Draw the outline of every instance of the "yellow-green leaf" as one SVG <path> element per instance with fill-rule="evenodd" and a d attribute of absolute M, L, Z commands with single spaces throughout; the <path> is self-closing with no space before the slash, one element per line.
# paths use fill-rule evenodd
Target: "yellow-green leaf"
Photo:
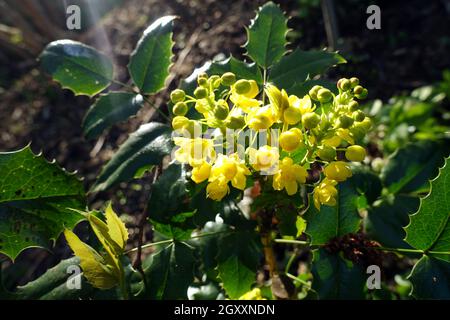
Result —
<path fill-rule="evenodd" d="M 86 278 L 94 287 L 102 289 L 108 289 L 113 287 L 118 284 L 118 279 L 106 264 L 104 258 L 91 247 L 83 242 L 70 230 L 66 229 L 64 232 L 65 237 L 70 247 L 74 253 L 80 260 L 80 265 L 83 271 L 83 274 Z"/>
<path fill-rule="evenodd" d="M 105 212 L 106 219 L 106 223 L 108 227 L 108 232 L 112 240 L 123 250 L 125 249 L 126 243 L 128 239 L 128 232 L 125 225 L 114 211 L 110 202 Z"/>

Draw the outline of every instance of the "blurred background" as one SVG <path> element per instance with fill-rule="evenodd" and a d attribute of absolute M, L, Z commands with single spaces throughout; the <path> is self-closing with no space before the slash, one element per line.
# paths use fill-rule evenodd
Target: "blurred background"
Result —
<path fill-rule="evenodd" d="M 42 150 L 46 158 L 54 159 L 69 171 L 77 170 L 87 186 L 91 185 L 102 166 L 110 157 L 115 149 L 141 124 L 157 117 L 151 108 L 143 108 L 134 119 L 114 127 L 97 141 L 88 141 L 83 138 L 81 127 L 82 118 L 92 102 L 86 97 L 75 97 L 69 90 L 63 90 L 39 69 L 37 58 L 46 44 L 56 39 L 69 38 L 89 44 L 109 55 L 115 62 L 116 78 L 125 84 L 129 81 L 126 69 L 128 58 L 143 30 L 158 17 L 171 14 L 179 16 L 175 31 L 175 59 L 167 89 L 153 98 L 154 105 L 165 109 L 168 92 L 178 86 L 180 80 L 209 59 L 221 59 L 231 54 L 245 60 L 245 51 L 242 47 L 246 40 L 245 27 L 255 15 L 255 10 L 266 1 L 182 0 L 0 0 L 0 151 L 9 151 L 21 148 L 31 142 L 34 152 Z M 275 0 L 291 18 L 288 24 L 292 30 L 289 34 L 289 48 L 338 50 L 349 62 L 332 70 L 328 75 L 332 79 L 357 76 L 369 90 L 367 110 L 378 124 L 369 146 L 373 157 L 387 156 L 406 142 L 419 139 L 441 139 L 446 133 L 449 122 L 450 71 L 450 1 L 397 0 L 385 1 L 361 0 Z M 66 248 L 57 248 L 53 255 L 43 250 L 28 250 L 18 258 L 14 271 L 22 269 L 20 275 L 6 285 L 22 284 L 36 277 L 63 257 L 70 255 Z M 112 198 L 129 217 L 128 227 L 134 228 L 133 213 L 141 211 L 144 203 L 142 190 L 149 189 L 149 181 L 136 181 L 136 184 L 121 186 L 110 192 L 90 199 L 92 207 L 99 207 L 105 199 Z M 81 30 L 68 31 L 66 25 L 66 8 L 73 3 L 81 7 Z M 366 26 L 367 6 L 377 4 L 381 10 L 381 30 L 369 30 Z M 32 267 L 25 262 L 33 260 Z"/>

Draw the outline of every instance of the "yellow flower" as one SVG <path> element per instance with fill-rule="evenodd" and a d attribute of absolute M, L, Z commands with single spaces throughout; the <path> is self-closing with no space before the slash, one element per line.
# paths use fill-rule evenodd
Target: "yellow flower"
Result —
<path fill-rule="evenodd" d="M 302 145 L 302 132 L 297 128 L 293 128 L 289 130 L 282 133 L 279 138 L 279 142 L 282 149 L 288 152 L 294 151 L 296 149 Z"/>
<path fill-rule="evenodd" d="M 281 190 L 285 189 L 289 196 L 297 193 L 298 187 L 298 183 L 305 183 L 306 179 L 307 173 L 306 169 L 297 164 L 294 164 L 292 159 L 286 156 L 281 162 L 278 172 L 273 176 L 273 183 L 272 185 L 275 190 Z"/>
<path fill-rule="evenodd" d="M 348 178 L 352 176 L 352 172 L 348 163 L 341 161 L 330 162 L 325 168 L 324 171 L 325 175 L 328 179 L 335 180 L 339 182 L 345 181 Z"/>
<path fill-rule="evenodd" d="M 332 137 L 325 139 L 322 140 L 322 144 L 326 146 L 333 147 L 335 148 L 339 146 L 341 142 L 341 138 L 338 136 L 332 136 Z"/>
<path fill-rule="evenodd" d="M 207 187 L 207 193 L 212 195 L 208 195 L 211 199 L 220 200 L 229 192 L 228 182 L 231 181 L 233 187 L 244 191 L 246 184 L 246 176 L 251 174 L 248 168 L 246 167 L 244 162 L 240 160 L 237 154 L 233 154 L 229 156 L 220 154 L 211 169 L 209 180 L 210 182 Z"/>
<path fill-rule="evenodd" d="M 270 105 L 267 105 L 263 107 L 255 107 L 250 110 L 246 117 L 246 122 L 248 127 L 256 131 L 258 130 L 262 130 L 270 128 L 278 119 L 276 113 Z"/>
<path fill-rule="evenodd" d="M 355 142 L 348 129 L 339 128 L 338 130 L 337 128 L 336 135 L 339 137 L 343 140 L 344 140 L 348 143 L 352 145 L 356 143 Z"/>
<path fill-rule="evenodd" d="M 179 162 L 184 163 L 189 163 L 193 167 L 199 166 L 206 160 L 213 160 L 215 157 L 215 152 L 214 147 L 213 140 L 209 139 L 197 138 L 192 139 L 181 137 L 174 137 L 174 142 L 179 148 L 175 153 L 175 157 Z"/>
<path fill-rule="evenodd" d="M 277 170 L 278 169 L 279 155 L 279 149 L 275 147 L 271 147 L 266 145 L 257 150 L 253 148 L 248 149 L 250 163 L 256 170 L 260 171 L 264 171 L 269 174 Z"/>
<path fill-rule="evenodd" d="M 289 105 L 294 108 L 298 109 L 301 113 L 302 115 L 313 112 L 315 110 L 315 106 L 312 104 L 311 100 L 308 95 L 305 96 L 301 99 L 294 95 L 290 95 L 289 98 Z"/>
<path fill-rule="evenodd" d="M 281 118 L 285 109 L 289 108 L 289 99 L 287 94 L 285 90 L 283 88 L 281 91 L 275 86 L 271 84 L 267 84 L 265 90 L 266 95 L 269 99 L 271 107 L 273 108 L 274 112 L 278 118 Z"/>
<path fill-rule="evenodd" d="M 234 84 L 231 88 L 231 94 L 230 99 L 232 103 L 236 106 L 240 108 L 245 112 L 249 112 L 251 108 L 259 106 L 261 102 L 259 100 L 255 99 L 254 98 L 258 95 L 259 91 L 258 85 L 257 85 L 256 81 L 252 80 L 249 80 L 250 86 L 250 90 L 244 94 L 238 94 L 235 89 Z"/>
<path fill-rule="evenodd" d="M 261 290 L 258 288 L 254 288 L 254 289 L 242 295 L 238 300 L 266 300 L 266 299 L 262 297 Z"/>
<path fill-rule="evenodd" d="M 203 161 L 203 163 L 193 168 L 191 178 L 194 182 L 198 184 L 204 181 L 209 178 L 211 170 L 211 164 L 205 161 Z"/>
<path fill-rule="evenodd" d="M 332 206 L 336 205 L 336 197 L 338 193 L 337 189 L 335 187 L 337 184 L 337 182 L 333 180 L 329 180 L 328 178 L 324 178 L 320 184 L 314 188 L 314 193 L 313 198 L 315 207 L 320 211 L 321 204 Z"/>
<path fill-rule="evenodd" d="M 229 187 L 225 177 L 221 176 L 219 176 L 213 180 L 207 185 L 206 189 L 207 197 L 211 198 L 212 200 L 219 201 L 225 196 L 229 193 Z"/>

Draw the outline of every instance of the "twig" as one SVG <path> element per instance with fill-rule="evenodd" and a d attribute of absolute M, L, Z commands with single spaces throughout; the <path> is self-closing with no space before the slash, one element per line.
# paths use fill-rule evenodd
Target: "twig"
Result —
<path fill-rule="evenodd" d="M 330 50 L 333 51 L 337 49 L 338 45 L 338 36 L 339 38 L 338 25 L 333 0 L 322 0 L 322 9 L 324 21 L 325 29 Z"/>

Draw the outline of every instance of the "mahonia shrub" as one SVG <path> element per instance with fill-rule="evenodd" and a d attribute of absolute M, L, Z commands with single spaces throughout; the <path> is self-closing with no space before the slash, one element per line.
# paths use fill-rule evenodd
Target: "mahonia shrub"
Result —
<path fill-rule="evenodd" d="M 383 159 L 373 144 L 383 145 L 380 127 L 390 125 L 383 111 L 373 119 L 374 109 L 362 104 L 369 94 L 356 77 L 342 78 L 334 84 L 323 76 L 327 69 L 346 62 L 338 53 L 321 50 L 287 50 L 287 19 L 278 6 L 270 1 L 260 8 L 247 30 L 246 55 L 250 61 L 239 60 L 235 57 L 204 63 L 170 93 L 169 110 L 154 105 L 152 96 L 164 89 L 172 61 L 174 16 L 160 17 L 145 30 L 130 57 L 128 68 L 130 82 L 125 84 L 114 79 L 114 66 L 110 58 L 90 46 L 71 40 L 59 40 L 48 44 L 39 58 L 42 68 L 57 82 L 74 93 L 95 98 L 82 123 L 84 137 L 91 140 L 106 134 L 107 129 L 127 119 L 146 107 L 155 108 L 154 117 L 131 134 L 104 166 L 89 191 L 91 196 L 139 178 L 152 180 L 145 209 L 138 217 L 138 244 L 135 248 L 128 239 L 131 234 L 110 203 L 98 211 L 89 209 L 87 194 L 80 179 L 26 147 L 20 150 L 0 153 L 0 252 L 13 262 L 24 249 L 40 247 L 49 249 L 61 233 L 75 256 L 64 260 L 37 279 L 23 286 L 5 289 L 0 280 L 0 299 L 396 299 L 450 299 L 450 240 L 448 187 L 450 174 L 447 162 L 449 144 L 445 137 L 415 141 L 392 151 L 392 143 L 384 144 L 390 155 Z M 410 127 L 417 122 L 419 109 L 408 102 L 405 115 L 397 104 L 386 108 L 394 125 Z M 386 254 L 391 251 L 409 267 L 392 278 L 378 274 L 393 257 Z M 78 236 L 72 229 L 82 220 L 87 221 L 96 239 Z M 152 241 L 142 241 L 147 224 L 152 226 Z M 418 103 L 435 103 L 435 97 Z M 81 272 L 79 277 L 71 277 L 73 270 Z M 107 91 L 112 83 L 116 86 L 114 91 Z M 373 133 L 373 122 L 380 125 Z"/>

